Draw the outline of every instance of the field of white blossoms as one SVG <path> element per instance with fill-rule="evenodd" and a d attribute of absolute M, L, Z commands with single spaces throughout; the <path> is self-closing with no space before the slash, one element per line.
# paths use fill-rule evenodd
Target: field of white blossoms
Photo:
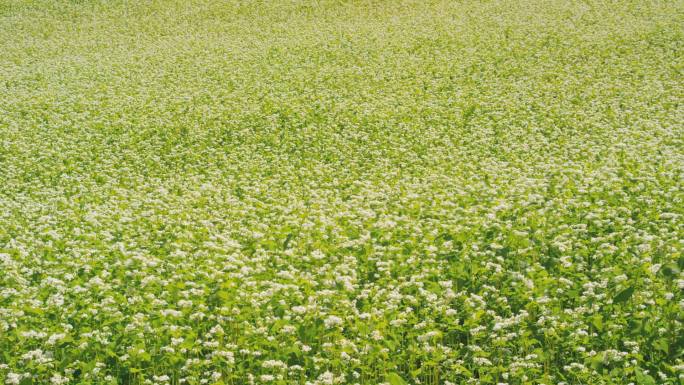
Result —
<path fill-rule="evenodd" d="M 368 0 L 268 1 L 168 0 L 0 0 L 0 384 L 312 385 L 499 384 L 684 384 L 684 0 L 657 1 L 541 0 L 516 1 Z"/>

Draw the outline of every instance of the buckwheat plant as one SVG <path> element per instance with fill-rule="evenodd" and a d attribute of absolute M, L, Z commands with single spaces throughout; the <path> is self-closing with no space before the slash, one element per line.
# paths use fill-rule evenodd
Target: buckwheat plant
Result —
<path fill-rule="evenodd" d="M 684 0 L 271 0 L 0 0 L 0 385 L 126 384 L 157 385 L 457 385 L 684 384 Z"/>

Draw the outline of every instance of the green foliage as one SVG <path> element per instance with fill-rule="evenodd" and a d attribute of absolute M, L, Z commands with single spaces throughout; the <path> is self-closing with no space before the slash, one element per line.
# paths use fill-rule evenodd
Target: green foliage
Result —
<path fill-rule="evenodd" d="M 400 375 L 396 373 L 390 373 L 386 375 L 386 381 L 391 385 L 405 385 L 406 383 Z"/>
<path fill-rule="evenodd" d="M 622 303 L 628 301 L 632 296 L 635 290 L 633 286 L 631 286 L 623 290 L 616 295 L 613 300 L 613 303 Z"/>
<path fill-rule="evenodd" d="M 186 385 L 483 384 L 682 384 L 684 380 L 684 162 L 683 1 L 621 1 L 274 0 L 270 1 L 164 0 L 0 0 L 0 384 Z"/>

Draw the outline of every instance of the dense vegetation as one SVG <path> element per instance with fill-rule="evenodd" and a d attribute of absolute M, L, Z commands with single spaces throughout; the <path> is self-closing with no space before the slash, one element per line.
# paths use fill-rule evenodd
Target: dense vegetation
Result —
<path fill-rule="evenodd" d="M 0 0 L 0 384 L 444 384 L 684 384 L 684 1 L 672 1 L 471 1 L 289 0 L 267 1 L 167 0 L 130 1 Z"/>

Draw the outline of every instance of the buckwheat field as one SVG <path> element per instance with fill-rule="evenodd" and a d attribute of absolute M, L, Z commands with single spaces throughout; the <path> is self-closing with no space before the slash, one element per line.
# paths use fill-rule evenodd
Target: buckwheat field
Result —
<path fill-rule="evenodd" d="M 530 0 L 526 1 L 284 0 L 262 1 L 176 0 L 0 0 L 0 384 L 311 385 L 457 385 L 684 384 L 684 1 Z"/>

